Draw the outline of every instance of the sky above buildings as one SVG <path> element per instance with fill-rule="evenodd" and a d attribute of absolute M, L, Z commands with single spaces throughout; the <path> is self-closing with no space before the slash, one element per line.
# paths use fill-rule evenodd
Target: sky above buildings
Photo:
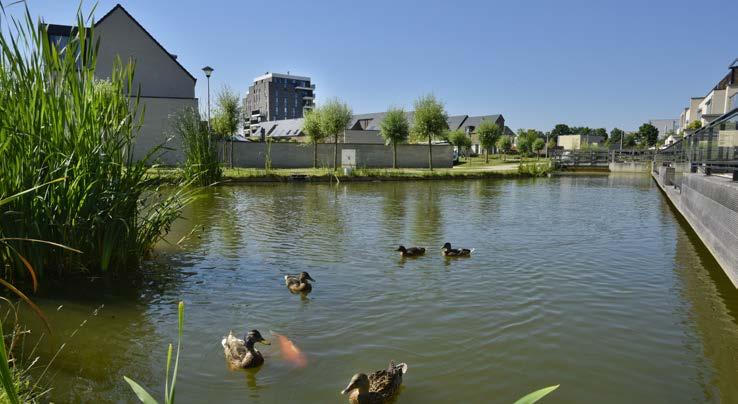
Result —
<path fill-rule="evenodd" d="M 734 25 L 727 16 L 736 8 L 733 2 L 707 0 L 699 3 L 683 1 L 444 1 L 305 1 L 181 0 L 175 1 L 129 0 L 120 3 L 197 78 L 197 97 L 206 100 L 206 83 L 201 67 L 212 65 L 211 91 L 227 84 L 244 96 L 253 78 L 268 71 L 310 76 L 316 86 L 317 103 L 336 96 L 349 104 L 356 113 L 377 112 L 396 105 L 411 109 L 414 98 L 431 92 L 444 102 L 449 114 L 503 114 L 509 127 L 549 130 L 558 122 L 578 126 L 634 129 L 651 118 L 676 118 L 691 97 L 705 95 L 728 71 L 727 67 L 738 54 Z M 32 14 L 50 23 L 72 24 L 78 7 L 77 1 L 27 0 Z M 101 0 L 94 15 L 101 17 L 118 2 Z M 89 13 L 95 2 L 83 1 L 82 9 Z"/>

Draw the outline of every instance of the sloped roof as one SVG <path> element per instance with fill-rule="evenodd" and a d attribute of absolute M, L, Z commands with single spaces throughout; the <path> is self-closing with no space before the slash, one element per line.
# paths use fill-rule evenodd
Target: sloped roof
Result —
<path fill-rule="evenodd" d="M 448 116 L 447 123 L 450 130 L 458 129 L 467 126 L 477 126 L 479 120 L 488 118 L 496 121 L 501 115 L 497 114 L 495 115 L 488 115 L 476 117 L 470 117 L 467 115 L 454 115 Z M 378 112 L 376 113 L 358 114 L 353 116 L 353 120 L 349 123 L 348 128 L 353 129 L 363 129 L 356 125 L 362 120 L 369 120 L 368 125 L 364 130 L 380 130 L 380 126 L 386 115 L 386 112 Z M 405 111 L 407 122 L 412 125 L 414 118 L 414 111 Z M 473 118 L 475 119 L 476 124 L 472 123 L 470 124 L 466 123 Z"/>
<path fill-rule="evenodd" d="M 269 137 L 292 137 L 301 136 L 304 123 L 304 118 L 272 121 L 263 122 L 260 125 L 264 130 L 265 135 Z"/>
<path fill-rule="evenodd" d="M 463 123 L 460 127 L 465 128 L 471 126 L 475 128 L 479 126 L 480 123 L 484 120 L 489 120 L 495 122 L 500 118 L 501 114 L 495 114 L 493 115 L 473 116 L 469 116 Z"/>
<path fill-rule="evenodd" d="M 119 3 L 93 24 L 95 28 L 104 21 L 117 10 L 119 9 L 139 27 L 167 56 L 174 61 L 176 65 L 184 71 L 193 81 L 197 80 L 177 59 L 175 55 L 169 52 L 120 4 Z M 67 25 L 51 24 L 46 24 L 49 35 L 64 36 L 72 36 L 76 30 L 76 27 Z"/>

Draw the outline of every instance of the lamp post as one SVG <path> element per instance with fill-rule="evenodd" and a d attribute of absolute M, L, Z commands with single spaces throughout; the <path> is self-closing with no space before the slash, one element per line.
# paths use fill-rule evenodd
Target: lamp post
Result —
<path fill-rule="evenodd" d="M 209 132 L 210 130 L 210 124 L 211 126 L 210 119 L 211 119 L 210 114 L 210 89 L 209 80 L 211 75 L 214 70 L 211 66 L 206 66 L 202 68 L 202 69 L 206 76 L 207 80 L 207 108 L 208 128 Z"/>

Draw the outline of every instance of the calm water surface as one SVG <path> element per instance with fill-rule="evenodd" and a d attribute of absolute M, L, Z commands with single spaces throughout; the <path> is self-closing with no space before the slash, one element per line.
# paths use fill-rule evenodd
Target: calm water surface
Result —
<path fill-rule="evenodd" d="M 152 274 L 144 285 L 95 285 L 70 297 L 41 299 L 54 324 L 55 335 L 44 338 L 38 350 L 45 359 L 66 343 L 49 372 L 55 402 L 132 402 L 134 398 L 121 376 L 133 377 L 161 397 L 166 343 L 176 340 L 176 301 L 186 301 L 186 323 L 177 392 L 178 402 L 345 403 L 339 393 L 354 372 L 381 369 L 392 359 L 408 363 L 409 370 L 398 402 L 510 403 L 531 390 L 557 383 L 562 387 L 546 402 L 605 403 L 738 402 L 738 293 L 647 176 L 614 176 L 562 177 L 547 179 L 342 184 L 338 186 L 270 184 L 222 187 L 211 191 L 189 208 L 171 234 L 172 245 L 161 245 L 157 267 L 170 268 L 167 276 Z M 308 355 L 308 366 L 300 369 L 281 359 L 277 346 L 262 347 L 267 363 L 258 371 L 228 371 L 219 341 L 230 328 L 240 333 L 253 328 L 286 334 Z M 318 281 L 308 298 L 289 294 L 281 282 L 284 275 L 306 270 Z M 438 250 L 444 241 L 477 249 L 471 259 L 443 260 Z M 429 254 L 418 260 L 401 260 L 393 250 L 399 244 L 428 246 Z M 197 230 L 179 246 L 173 245 L 195 226 Z"/>

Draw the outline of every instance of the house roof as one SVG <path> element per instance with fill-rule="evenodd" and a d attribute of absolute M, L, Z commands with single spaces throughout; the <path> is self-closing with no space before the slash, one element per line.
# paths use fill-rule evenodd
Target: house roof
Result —
<path fill-rule="evenodd" d="M 198 80 L 177 60 L 175 55 L 169 52 L 120 4 L 118 4 L 92 25 L 96 27 L 104 21 L 117 10 L 119 9 L 128 16 L 152 41 L 190 77 L 194 81 Z M 64 36 L 72 36 L 77 28 L 73 26 L 54 24 L 46 24 L 49 35 Z"/>
<path fill-rule="evenodd" d="M 260 125 L 264 130 L 265 135 L 269 137 L 293 137 L 302 135 L 302 131 L 304 123 L 304 118 L 272 121 L 262 122 Z"/>
<path fill-rule="evenodd" d="M 487 115 L 471 117 L 467 115 L 452 115 L 447 117 L 447 124 L 450 130 L 460 129 L 469 126 L 478 126 L 479 122 L 484 119 L 489 119 L 495 122 L 502 116 L 499 114 L 495 114 L 493 115 Z M 369 120 L 367 127 L 363 128 L 365 130 L 380 130 L 380 126 L 386 115 L 386 112 L 379 112 L 375 113 L 359 114 L 353 116 L 353 119 L 347 127 L 353 129 L 363 129 L 358 126 L 360 120 Z M 411 126 L 414 118 L 414 111 L 405 111 L 406 117 Z"/>

